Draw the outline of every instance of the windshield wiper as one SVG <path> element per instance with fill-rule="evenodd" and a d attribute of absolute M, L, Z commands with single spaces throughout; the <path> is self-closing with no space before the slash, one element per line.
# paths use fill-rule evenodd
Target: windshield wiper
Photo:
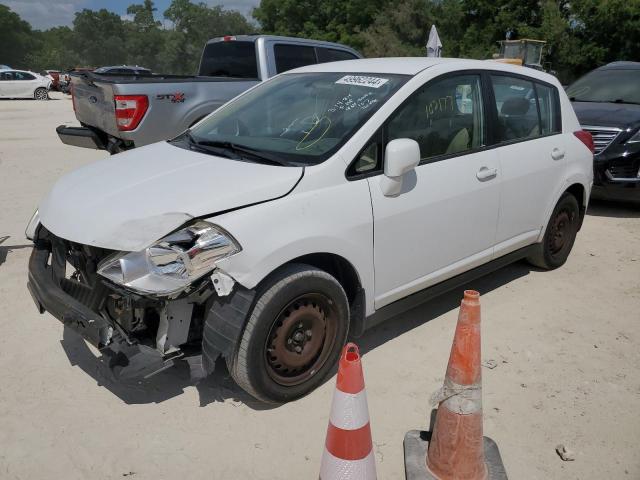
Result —
<path fill-rule="evenodd" d="M 195 145 L 203 147 L 212 147 L 218 149 L 220 149 L 242 154 L 243 158 L 260 163 L 283 166 L 287 166 L 287 163 L 276 157 L 256 149 L 226 141 L 217 141 L 203 140 L 201 141 L 196 141 Z M 193 138 L 187 130 L 187 133 L 190 137 L 191 142 Z"/>
<path fill-rule="evenodd" d="M 239 155 L 235 154 L 227 149 L 221 148 L 214 148 L 213 146 L 209 147 L 197 141 L 193 136 L 190 131 L 191 130 L 187 130 L 181 135 L 170 142 L 186 139 L 190 149 L 192 150 L 196 150 L 203 153 L 212 153 L 216 155 L 236 160 L 240 159 Z"/>
<path fill-rule="evenodd" d="M 629 104 L 633 104 L 637 105 L 640 104 L 640 102 L 629 101 L 627 100 L 622 99 L 618 98 L 620 99 L 610 100 L 606 102 L 609 103 L 614 103 L 618 104 L 620 103 Z"/>
<path fill-rule="evenodd" d="M 593 103 L 600 103 L 600 101 L 596 100 L 576 99 L 578 98 L 571 96 L 573 97 L 569 97 L 569 100 L 572 102 L 576 102 Z"/>

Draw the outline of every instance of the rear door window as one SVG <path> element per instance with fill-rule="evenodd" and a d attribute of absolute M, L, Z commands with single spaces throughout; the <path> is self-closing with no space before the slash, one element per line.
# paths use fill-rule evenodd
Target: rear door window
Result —
<path fill-rule="evenodd" d="M 519 78 L 501 75 L 492 75 L 491 78 L 496 105 L 498 119 L 497 138 L 498 142 L 504 142 L 537 137 L 541 135 L 541 128 L 535 91 L 533 82 Z"/>
<path fill-rule="evenodd" d="M 199 72 L 200 76 L 219 76 L 226 77 L 258 79 L 258 70 L 255 46 L 254 42 L 238 41 L 222 41 L 207 44 L 204 50 Z"/>
<path fill-rule="evenodd" d="M 0 73 L 0 80 L 3 81 L 11 81 L 15 79 L 14 74 L 14 72 L 4 72 Z"/>
<path fill-rule="evenodd" d="M 352 53 L 345 51 L 336 49 L 332 49 L 328 48 L 318 47 L 316 50 L 318 61 L 318 63 L 332 62 L 336 61 L 349 60 L 353 60 L 359 58 Z"/>
<path fill-rule="evenodd" d="M 276 72 L 281 73 L 296 68 L 317 63 L 315 49 L 309 46 L 286 44 L 274 44 L 274 49 L 276 68 Z"/>
<path fill-rule="evenodd" d="M 35 78 L 34 76 L 28 73 L 24 72 L 15 72 L 15 79 L 18 80 L 34 80 Z"/>

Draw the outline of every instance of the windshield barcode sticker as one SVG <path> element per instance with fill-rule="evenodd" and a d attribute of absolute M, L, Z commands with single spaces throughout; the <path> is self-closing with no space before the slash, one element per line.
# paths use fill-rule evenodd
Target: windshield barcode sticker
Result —
<path fill-rule="evenodd" d="M 378 88 L 388 82 L 388 79 L 384 78 L 368 76 L 352 75 L 347 75 L 336 81 L 335 83 L 338 84 L 355 85 L 368 87 L 373 88 Z"/>

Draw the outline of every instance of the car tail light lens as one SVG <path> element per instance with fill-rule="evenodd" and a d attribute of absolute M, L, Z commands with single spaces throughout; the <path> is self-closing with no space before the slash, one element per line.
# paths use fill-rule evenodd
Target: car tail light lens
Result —
<path fill-rule="evenodd" d="M 146 95 L 116 95 L 114 97 L 116 121 L 118 130 L 123 131 L 135 130 L 144 116 L 148 108 L 148 99 Z"/>
<path fill-rule="evenodd" d="M 590 150 L 592 154 L 596 151 L 595 150 L 592 134 L 589 132 L 584 130 L 580 130 L 580 131 L 573 132 L 575 136 Z"/>
<path fill-rule="evenodd" d="M 70 92 L 72 101 L 73 111 L 76 112 L 76 104 L 74 90 L 73 85 L 71 85 L 70 88 Z"/>

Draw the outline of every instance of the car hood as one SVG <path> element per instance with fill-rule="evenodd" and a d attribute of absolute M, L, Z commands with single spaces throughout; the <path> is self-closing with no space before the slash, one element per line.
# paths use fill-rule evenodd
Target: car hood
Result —
<path fill-rule="evenodd" d="M 623 129 L 633 127 L 640 126 L 640 105 L 630 104 L 591 102 L 572 102 L 573 107 L 581 125 L 588 126 L 596 126 L 617 127 Z"/>
<path fill-rule="evenodd" d="M 303 174 L 304 168 L 266 165 L 229 159 L 191 151 L 162 142 L 116 155 L 81 168 L 61 178 L 39 206 L 40 221 L 50 231 L 59 237 L 75 242 L 115 250 L 133 251 L 142 249 L 195 217 L 205 217 L 220 212 L 274 199 L 285 195 L 293 189 Z"/>

